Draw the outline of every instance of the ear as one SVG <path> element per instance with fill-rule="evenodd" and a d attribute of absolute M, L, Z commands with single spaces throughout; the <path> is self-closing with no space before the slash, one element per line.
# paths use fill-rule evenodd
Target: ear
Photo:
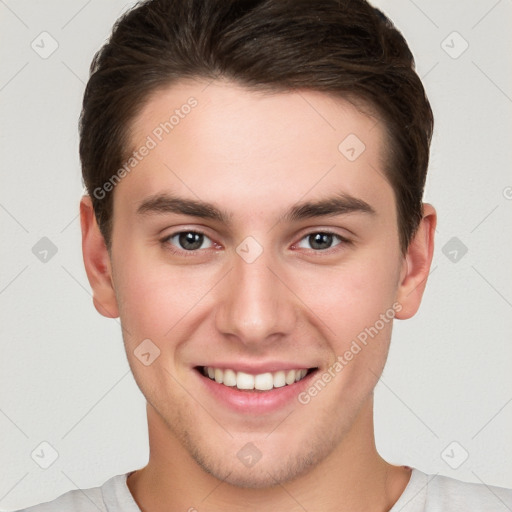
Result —
<path fill-rule="evenodd" d="M 437 219 L 436 211 L 432 205 L 425 203 L 423 205 L 423 216 L 416 233 L 410 243 L 403 263 L 397 297 L 397 301 L 402 305 L 402 309 L 396 313 L 396 318 L 405 319 L 412 317 L 417 311 L 420 305 L 425 288 L 431 265 L 434 248 L 434 238 Z"/>
<path fill-rule="evenodd" d="M 119 316 L 118 308 L 113 285 L 111 266 L 110 259 L 103 236 L 98 226 L 94 212 L 90 196 L 83 196 L 80 203 L 80 213 L 82 236 L 82 252 L 87 276 L 93 292 L 93 302 L 96 309 L 101 315 L 110 318 L 115 318 Z"/>

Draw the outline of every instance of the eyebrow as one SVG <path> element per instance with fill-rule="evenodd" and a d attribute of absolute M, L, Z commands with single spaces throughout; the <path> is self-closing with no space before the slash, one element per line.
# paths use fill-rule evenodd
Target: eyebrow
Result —
<path fill-rule="evenodd" d="M 143 216 L 149 215 L 175 213 L 213 220 L 229 225 L 231 215 L 227 212 L 218 208 L 213 204 L 198 200 L 177 197 L 166 193 L 153 195 L 142 201 L 136 213 Z M 279 221 L 295 222 L 311 218 L 342 215 L 353 213 L 360 213 L 372 215 L 376 215 L 374 208 L 364 201 L 345 193 L 339 193 L 334 196 L 315 201 L 310 201 L 299 203 L 293 206 L 280 217 Z"/>

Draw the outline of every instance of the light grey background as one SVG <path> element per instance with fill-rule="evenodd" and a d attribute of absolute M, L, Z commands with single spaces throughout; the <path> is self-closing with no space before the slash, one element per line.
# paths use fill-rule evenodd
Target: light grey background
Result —
<path fill-rule="evenodd" d="M 91 57 L 105 40 L 116 17 L 130 5 L 120 0 L 29 1 L 0 0 L 0 55 L 1 161 L 0 218 L 2 230 L 0 292 L 1 335 L 0 378 L 0 510 L 10 510 L 53 498 L 70 488 L 96 486 L 110 477 L 145 465 L 148 454 L 144 401 L 129 371 L 117 321 L 104 319 L 95 312 L 81 258 L 78 205 L 82 190 L 78 154 L 77 121 Z M 511 0 L 448 1 L 444 0 L 380 0 L 376 3 L 390 16 L 409 41 L 435 113 L 436 125 L 426 199 L 437 207 L 439 218 L 435 256 L 422 308 L 413 320 L 396 322 L 389 362 L 376 391 L 376 432 L 378 449 L 387 460 L 468 481 L 512 487 L 512 369 L 512 278 L 511 265 L 512 243 L 512 131 Z M 57 247 L 57 253 L 45 252 L 45 236 Z M 52 461 L 52 448 L 59 456 L 46 470 L 40 467 Z M 53 43 L 59 47 L 47 57 Z M 462 256 L 461 243 L 468 249 Z"/>

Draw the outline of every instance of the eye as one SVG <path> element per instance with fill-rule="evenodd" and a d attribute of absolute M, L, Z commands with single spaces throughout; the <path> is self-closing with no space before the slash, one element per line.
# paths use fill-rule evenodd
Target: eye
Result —
<path fill-rule="evenodd" d="M 314 233 L 311 233 L 303 238 L 301 240 L 298 244 L 299 247 L 308 249 L 312 249 L 316 251 L 321 251 L 329 249 L 342 243 L 351 243 L 348 239 L 334 233 L 328 232 L 318 232 Z M 337 238 L 338 242 L 333 244 Z M 304 244 L 309 244 L 310 247 L 308 247 Z"/>
<path fill-rule="evenodd" d="M 213 246 L 212 241 L 207 236 L 202 233 L 193 231 L 183 231 L 171 235 L 165 238 L 162 242 L 171 244 L 179 249 L 186 251 L 195 251 L 199 249 L 205 249 Z M 206 246 L 202 245 L 206 243 Z"/>

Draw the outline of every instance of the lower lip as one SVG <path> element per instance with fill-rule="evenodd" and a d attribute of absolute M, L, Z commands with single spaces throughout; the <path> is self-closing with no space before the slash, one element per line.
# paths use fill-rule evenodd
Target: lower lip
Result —
<path fill-rule="evenodd" d="M 250 391 L 239 390 L 235 387 L 231 387 L 220 384 L 206 376 L 196 369 L 194 370 L 197 374 L 200 380 L 209 392 L 213 395 L 215 399 L 236 412 L 258 414 L 271 413 L 281 409 L 290 403 L 298 401 L 298 395 L 308 387 L 317 370 L 313 371 L 299 381 L 292 384 L 266 391 Z"/>

